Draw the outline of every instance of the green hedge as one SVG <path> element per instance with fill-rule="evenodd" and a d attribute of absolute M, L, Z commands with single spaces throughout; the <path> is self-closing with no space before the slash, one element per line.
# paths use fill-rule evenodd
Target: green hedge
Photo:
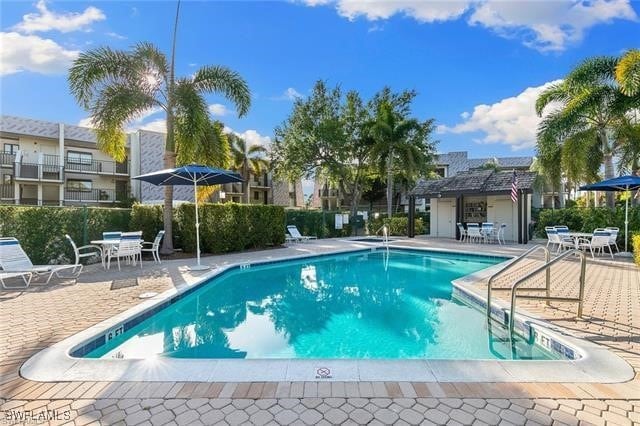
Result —
<path fill-rule="evenodd" d="M 201 251 L 211 253 L 219 253 L 280 245 L 284 243 L 285 229 L 285 215 L 283 207 L 270 205 L 245 205 L 232 203 L 218 204 L 205 203 L 199 206 Z M 195 222 L 195 206 L 191 204 L 183 204 L 176 209 L 176 235 L 180 235 L 183 250 L 189 252 L 195 252 L 196 247 Z"/>
<path fill-rule="evenodd" d="M 615 210 L 604 208 L 586 208 L 572 207 L 574 208 L 556 209 L 543 209 L 539 213 L 535 228 L 536 236 L 543 238 L 547 238 L 544 229 L 547 226 L 564 225 L 568 226 L 570 230 L 580 232 L 591 232 L 597 228 L 602 228 L 610 226 L 620 228 L 620 232 L 618 236 L 618 245 L 622 251 L 625 237 L 624 233 L 625 227 L 625 211 L 624 207 L 619 207 Z M 629 232 L 634 233 L 640 230 L 640 207 L 629 207 Z"/>
<path fill-rule="evenodd" d="M 368 222 L 369 235 L 373 235 L 386 223 L 389 225 L 390 235 L 397 236 L 407 236 L 408 224 L 408 218 L 403 216 L 394 216 L 390 219 L 380 217 L 376 219 L 370 219 Z M 415 222 L 415 234 L 418 235 L 424 234 L 425 230 L 424 220 L 420 217 L 416 217 Z"/>
<path fill-rule="evenodd" d="M 335 215 L 343 212 L 335 211 L 303 210 L 286 210 L 286 224 L 296 226 L 302 235 L 314 236 L 321 238 L 346 237 L 352 235 L 352 224 L 350 223 L 343 226 L 342 230 L 335 230 Z M 363 230 L 359 228 L 358 233 L 363 235 Z"/>
<path fill-rule="evenodd" d="M 640 234 L 635 234 L 632 239 L 632 245 L 634 253 L 634 258 L 636 265 L 640 266 Z"/>
<path fill-rule="evenodd" d="M 34 264 L 65 263 L 73 259 L 73 251 L 63 235 L 68 233 L 79 246 L 92 240 L 101 238 L 104 231 L 119 231 L 142 230 L 145 241 L 152 241 L 159 230 L 163 229 L 162 206 L 154 206 L 135 204 L 132 209 L 65 207 L 0 206 L 0 236 L 11 236 L 17 238 Z M 285 224 L 284 208 L 277 206 L 227 204 L 203 204 L 201 211 L 201 248 L 202 252 L 217 253 L 284 244 Z M 194 204 L 184 204 L 174 210 L 174 247 L 181 248 L 186 252 L 195 252 Z"/>
<path fill-rule="evenodd" d="M 56 207 L 0 206 L 0 236 L 9 236 L 16 237 L 34 264 L 64 263 L 74 258 L 70 244 L 64 239 L 64 234 L 68 234 L 73 238 L 77 245 L 83 245 L 93 239 L 100 239 L 103 231 L 129 230 L 130 216 L 130 209 L 93 208 L 73 207 Z M 87 240 L 85 240 L 85 228 Z"/>

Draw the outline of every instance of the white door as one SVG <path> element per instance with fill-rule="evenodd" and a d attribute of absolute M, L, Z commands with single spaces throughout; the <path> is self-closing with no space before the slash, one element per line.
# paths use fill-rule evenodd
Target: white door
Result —
<path fill-rule="evenodd" d="M 438 224 L 437 231 L 437 237 L 444 238 L 455 238 L 454 227 L 455 212 L 454 205 L 452 200 L 445 200 L 442 199 L 438 200 L 437 209 Z"/>
<path fill-rule="evenodd" d="M 494 201 L 494 210 L 493 208 L 494 216 L 493 221 L 498 223 L 498 226 L 504 222 L 507 226 L 504 235 L 506 241 L 517 241 L 517 213 L 514 213 L 515 205 L 510 198 L 507 199 L 499 199 Z"/>

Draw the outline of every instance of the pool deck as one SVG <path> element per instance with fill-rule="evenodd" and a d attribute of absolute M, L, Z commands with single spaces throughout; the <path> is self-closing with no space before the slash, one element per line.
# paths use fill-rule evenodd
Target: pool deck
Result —
<path fill-rule="evenodd" d="M 583 319 L 575 316 L 575 304 L 519 301 L 518 308 L 551 323 L 566 332 L 606 347 L 621 357 L 635 369 L 636 379 L 621 383 L 491 383 L 455 381 L 405 382 L 357 381 L 209 382 L 81 382 L 37 382 L 24 379 L 19 374 L 20 366 L 38 351 L 141 303 L 140 294 L 181 288 L 198 280 L 202 273 L 191 274 L 186 267 L 191 260 L 164 261 L 161 266 L 145 261 L 142 269 L 129 266 L 105 272 L 97 266 L 88 266 L 79 280 L 56 280 L 52 285 L 36 284 L 26 291 L 0 290 L 0 414 L 6 424 L 11 415 L 41 415 L 45 409 L 58 418 L 51 423 L 80 425 L 96 422 L 104 424 L 331 424 L 347 423 L 364 424 L 418 424 L 425 421 L 429 424 L 496 424 L 500 423 L 569 424 L 631 424 L 640 420 L 640 270 L 628 261 L 611 261 L 600 258 L 588 266 Z M 283 248 L 202 258 L 205 262 L 216 266 L 357 248 L 364 245 L 331 238 Z M 460 244 L 450 240 L 420 238 L 411 240 L 397 239 L 393 244 L 405 247 L 460 249 L 476 253 L 516 255 L 528 247 Z M 564 267 L 553 271 L 553 295 L 572 296 L 577 288 L 577 261 L 569 260 Z M 540 261 L 532 259 L 501 278 L 497 284 L 505 284 Z M 496 296 L 504 301 L 509 292 L 498 292 Z"/>

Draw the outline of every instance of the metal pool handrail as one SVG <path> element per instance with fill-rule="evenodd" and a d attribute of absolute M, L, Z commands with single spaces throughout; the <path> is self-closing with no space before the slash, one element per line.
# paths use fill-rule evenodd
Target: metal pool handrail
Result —
<path fill-rule="evenodd" d="M 509 317 L 509 334 L 513 335 L 515 320 L 516 297 L 525 299 L 536 300 L 543 300 L 550 301 L 552 300 L 566 302 L 578 302 L 577 316 L 581 318 L 583 309 L 584 290 L 586 278 L 586 255 L 582 252 L 576 249 L 572 249 L 555 258 L 551 261 L 529 273 L 514 283 L 511 289 L 511 301 Z M 528 295 L 516 295 L 520 285 L 532 277 L 543 271 L 547 271 L 547 276 L 550 276 L 550 267 L 572 254 L 579 254 L 581 257 L 580 261 L 579 294 L 577 298 L 561 297 L 542 296 Z M 532 290 L 527 288 L 520 288 L 520 290 Z M 543 290 L 539 288 L 536 290 Z"/>
<path fill-rule="evenodd" d="M 550 252 L 545 246 L 537 245 L 522 254 L 502 269 L 498 271 L 489 278 L 487 286 L 487 309 L 486 313 L 488 322 L 491 318 L 491 304 L 492 290 L 501 291 L 511 290 L 511 288 L 492 288 L 492 284 L 496 278 L 526 258 L 531 254 L 539 250 L 545 251 L 545 264 L 549 262 L 550 258 Z M 550 271 L 547 271 L 546 284 L 547 296 L 549 295 L 550 287 Z"/>
<path fill-rule="evenodd" d="M 383 233 L 382 234 L 383 238 L 383 245 L 385 245 L 388 250 L 388 226 L 389 225 L 385 224 L 383 226 L 376 231 L 376 235 L 378 235 L 382 229 Z"/>

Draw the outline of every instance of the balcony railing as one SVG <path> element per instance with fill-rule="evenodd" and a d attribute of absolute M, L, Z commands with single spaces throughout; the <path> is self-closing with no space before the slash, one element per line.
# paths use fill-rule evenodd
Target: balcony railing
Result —
<path fill-rule="evenodd" d="M 59 181 L 63 180 L 63 167 L 59 165 L 42 163 L 44 164 L 30 163 L 17 163 L 15 169 L 15 178 L 20 179 L 49 180 L 54 180 Z"/>
<path fill-rule="evenodd" d="M 70 202 L 98 202 L 111 203 L 124 200 L 130 197 L 129 196 L 128 192 L 112 189 L 99 189 L 95 188 L 90 190 L 83 190 L 72 188 L 65 188 L 65 201 Z"/>
<path fill-rule="evenodd" d="M 15 154 L 0 152 L 0 165 L 7 166 L 13 166 L 13 165 L 15 161 Z"/>
<path fill-rule="evenodd" d="M 15 188 L 13 184 L 0 184 L 0 199 L 14 199 L 15 195 L 14 188 Z"/>
<path fill-rule="evenodd" d="M 118 162 L 98 160 L 84 161 L 75 161 L 67 157 L 65 160 L 65 168 L 67 172 L 69 172 L 103 174 L 111 174 L 109 175 L 118 174 L 127 175 L 129 172 L 129 166 L 128 162 L 124 162 L 120 163 Z"/>

